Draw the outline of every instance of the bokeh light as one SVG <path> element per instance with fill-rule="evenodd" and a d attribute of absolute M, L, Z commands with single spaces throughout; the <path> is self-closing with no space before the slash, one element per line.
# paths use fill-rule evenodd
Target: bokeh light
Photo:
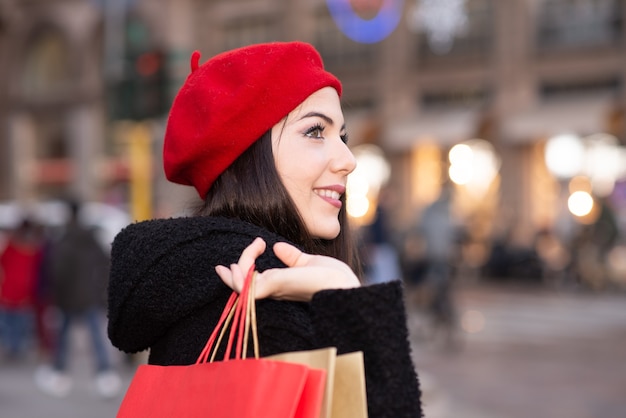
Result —
<path fill-rule="evenodd" d="M 500 167 L 500 161 L 492 145 L 487 141 L 480 139 L 473 139 L 456 145 L 450 149 L 448 157 L 450 162 L 450 166 L 448 171 L 451 181 L 458 185 L 463 185 L 467 187 L 475 194 L 481 195 L 486 191 L 497 174 Z"/>
<path fill-rule="evenodd" d="M 604 197 L 610 195 L 613 190 L 615 182 L 619 178 L 623 163 L 619 149 L 619 141 L 615 136 L 604 133 L 598 133 L 584 138 L 585 150 L 585 155 L 583 171 L 586 175 L 590 177 L 594 195 Z"/>
<path fill-rule="evenodd" d="M 582 141 L 578 136 L 571 134 L 561 134 L 549 139 L 546 145 L 545 152 L 545 158 L 547 166 L 551 173 L 557 177 L 563 179 L 569 178 L 579 174 L 583 167 L 585 151 Z"/>
<path fill-rule="evenodd" d="M 375 209 L 380 189 L 388 180 L 391 173 L 391 169 L 381 149 L 374 145 L 366 144 L 355 147 L 352 151 L 357 162 L 355 170 L 348 176 L 347 187 L 347 205 L 346 209 L 350 217 L 357 219 L 366 217 L 366 215 L 371 215 Z"/>
<path fill-rule="evenodd" d="M 571 194 L 568 200 L 568 208 L 573 215 L 577 216 L 582 217 L 590 214 L 592 210 L 594 205 L 594 201 L 592 196 L 588 192 L 582 191 L 578 191 Z"/>
<path fill-rule="evenodd" d="M 369 201 L 365 195 L 348 195 L 347 202 L 347 209 L 348 215 L 354 218 L 358 218 L 362 217 L 366 215 L 369 209 L 370 205 Z"/>

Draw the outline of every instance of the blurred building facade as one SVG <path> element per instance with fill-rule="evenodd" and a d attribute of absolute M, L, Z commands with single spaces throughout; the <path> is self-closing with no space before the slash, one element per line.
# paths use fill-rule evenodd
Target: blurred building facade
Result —
<path fill-rule="evenodd" d="M 435 11 L 429 18 L 418 6 L 433 2 L 351 0 L 353 13 L 365 20 L 375 17 L 381 8 L 400 3 L 403 11 L 396 29 L 379 43 L 361 43 L 351 40 L 338 28 L 325 0 L 0 0 L 0 199 L 32 200 L 70 189 L 91 200 L 119 194 L 128 203 L 134 162 L 129 144 L 129 120 L 149 122 L 149 184 L 155 191 L 148 197 L 157 214 L 174 212 L 172 192 L 184 196 L 194 194 L 168 185 L 161 174 L 159 157 L 167 106 L 189 71 L 189 57 L 194 48 L 201 51 L 203 61 L 216 53 L 245 44 L 279 40 L 304 40 L 319 48 L 327 67 L 345 83 L 343 100 L 352 144 L 374 143 L 383 149 L 393 168 L 389 185 L 397 199 L 393 218 L 398 227 L 413 222 L 417 212 L 436 199 L 447 176 L 448 152 L 456 143 L 478 138 L 490 143 L 498 157 L 499 173 L 478 192 L 458 190 L 457 209 L 477 237 L 490 237 L 504 230 L 528 243 L 538 229 L 554 226 L 561 218 L 564 182 L 549 173 L 543 155 L 548 138 L 567 131 L 582 136 L 603 132 L 615 136 L 623 146 L 626 142 L 626 29 L 626 3 L 622 0 L 466 0 L 463 15 L 450 15 L 439 22 Z M 165 70 L 156 85 L 144 90 L 135 77 L 152 77 L 157 69 Z M 129 104 L 133 96 L 154 97 L 146 103 Z M 451 11 L 458 2 L 439 1 Z M 484 250 L 477 249 L 477 260 L 484 259 Z M 444 25 L 456 19 L 456 26 Z"/>

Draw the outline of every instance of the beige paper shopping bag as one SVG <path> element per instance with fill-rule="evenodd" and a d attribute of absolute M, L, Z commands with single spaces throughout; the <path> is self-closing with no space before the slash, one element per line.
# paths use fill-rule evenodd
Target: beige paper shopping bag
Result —
<path fill-rule="evenodd" d="M 267 359 L 283 361 L 306 365 L 312 368 L 326 370 L 327 378 L 324 398 L 319 418 L 368 418 L 363 357 L 363 352 L 357 352 L 338 355 L 335 347 L 321 349 L 283 353 L 267 357 Z"/>
<path fill-rule="evenodd" d="M 368 418 L 367 408 L 366 387 L 363 357 L 363 353 L 360 351 L 339 355 L 336 359 L 335 363 L 331 417 L 334 418 Z"/>

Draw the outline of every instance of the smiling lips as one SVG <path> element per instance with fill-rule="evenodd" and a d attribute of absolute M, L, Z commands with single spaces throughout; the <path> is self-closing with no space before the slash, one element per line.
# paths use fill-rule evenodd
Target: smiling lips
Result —
<path fill-rule="evenodd" d="M 345 187 L 341 185 L 335 185 L 326 187 L 314 189 L 314 192 L 323 199 L 332 205 L 341 209 L 342 203 L 339 198 L 345 193 Z"/>

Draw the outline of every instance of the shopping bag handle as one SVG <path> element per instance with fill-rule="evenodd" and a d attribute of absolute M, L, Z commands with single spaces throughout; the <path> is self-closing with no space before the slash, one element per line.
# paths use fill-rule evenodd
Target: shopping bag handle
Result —
<path fill-rule="evenodd" d="M 212 332 L 208 340 L 195 363 L 213 362 L 217 351 L 228 327 L 230 326 L 230 333 L 228 339 L 225 355 L 223 361 L 228 361 L 232 354 L 233 343 L 235 343 L 235 359 L 245 359 L 249 340 L 249 330 L 252 334 L 254 353 L 255 358 L 259 359 L 258 338 L 256 319 L 256 309 L 254 293 L 256 272 L 253 264 L 247 273 L 243 288 L 240 294 L 233 292 L 229 298 L 215 328 Z M 233 341 L 237 335 L 237 342 Z"/>

